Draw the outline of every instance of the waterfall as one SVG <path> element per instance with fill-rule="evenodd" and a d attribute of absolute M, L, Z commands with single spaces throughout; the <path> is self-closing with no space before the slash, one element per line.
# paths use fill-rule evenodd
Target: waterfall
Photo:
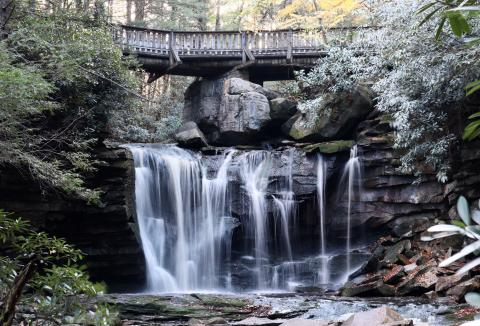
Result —
<path fill-rule="evenodd" d="M 346 249 L 346 275 L 348 276 L 351 271 L 351 259 L 350 255 L 351 249 L 351 223 L 352 203 L 355 189 L 354 188 L 356 182 L 361 179 L 361 174 L 357 145 L 354 145 L 351 149 L 350 153 L 350 157 L 345 167 L 344 175 L 343 175 L 342 179 L 345 179 L 345 176 L 348 176 L 348 183 L 347 187 L 348 197 L 347 220 L 347 226 Z"/>
<path fill-rule="evenodd" d="M 225 235 L 231 236 L 230 226 L 224 225 L 230 214 L 227 209 L 227 170 L 234 151 L 228 152 L 214 179 L 208 179 L 205 168 L 201 165 L 199 156 L 173 146 L 161 146 L 153 147 L 129 146 L 134 158 L 136 183 L 135 191 L 138 225 L 146 262 L 148 291 L 157 292 L 187 291 L 193 289 L 214 289 L 220 286 L 219 281 L 220 258 Z"/>
<path fill-rule="evenodd" d="M 171 145 L 129 145 L 135 164 L 135 192 L 138 229 L 146 263 L 147 291 L 152 293 L 169 292 L 236 290 L 293 290 L 297 287 L 318 284 L 335 286 L 339 277 L 349 273 L 355 261 L 350 262 L 352 204 L 357 194 L 356 187 L 360 173 L 356 147 L 352 148 L 351 156 L 345 167 L 342 179 L 347 188 L 343 195 L 348 196 L 348 230 L 346 248 L 341 243 L 341 251 L 336 243 L 329 244 L 327 240 L 326 184 L 327 180 L 327 163 L 323 156 L 309 156 L 296 149 L 237 151 L 224 150 L 218 154 L 200 154 Z M 310 197 L 297 196 L 294 192 L 294 175 L 296 188 L 301 195 L 307 189 L 311 194 L 316 187 L 318 207 L 318 216 L 319 230 L 310 227 L 316 223 L 308 215 L 299 214 L 300 210 L 312 206 L 306 201 L 315 200 Z M 310 241 L 320 236 L 315 247 Z M 342 258 L 346 249 L 347 262 Z"/>
<path fill-rule="evenodd" d="M 317 196 L 319 216 L 320 222 L 320 257 L 322 261 L 322 266 L 319 275 L 319 279 L 321 284 L 327 284 L 329 280 L 328 263 L 328 257 L 326 251 L 326 232 L 325 225 L 326 221 L 325 210 L 325 193 L 327 174 L 327 165 L 322 155 L 318 155 L 317 162 Z"/>
<path fill-rule="evenodd" d="M 271 165 L 271 159 L 269 153 L 265 151 L 252 151 L 242 155 L 240 159 L 240 172 L 244 187 L 249 198 L 249 217 L 254 220 L 249 222 L 247 228 L 254 239 L 254 253 L 257 277 L 257 283 L 258 289 L 265 289 L 267 286 L 267 273 L 266 266 L 262 263 L 268 260 L 267 233 L 266 235 L 268 207 L 266 197 L 267 188 L 269 183 L 269 177 Z"/>

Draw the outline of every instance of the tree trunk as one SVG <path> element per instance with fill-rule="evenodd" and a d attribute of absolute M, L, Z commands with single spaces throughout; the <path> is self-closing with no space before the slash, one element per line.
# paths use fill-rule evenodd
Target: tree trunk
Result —
<path fill-rule="evenodd" d="M 4 39 L 8 35 L 7 26 L 10 19 L 13 13 L 15 6 L 15 1 L 13 0 L 0 0 L 0 39 Z"/>
<path fill-rule="evenodd" d="M 127 24 L 131 24 L 132 20 L 132 0 L 127 0 L 126 3 L 126 20 Z"/>
<path fill-rule="evenodd" d="M 15 316 L 15 312 L 16 306 L 22 294 L 23 289 L 26 284 L 35 274 L 37 267 L 36 261 L 32 261 L 25 265 L 22 269 L 18 275 L 15 279 L 13 284 L 3 301 L 2 312 L 0 316 L 0 320 L 1 326 L 8 326 L 12 325 L 13 320 Z"/>
<path fill-rule="evenodd" d="M 220 0 L 216 0 L 216 12 L 215 27 L 215 31 L 219 31 L 221 26 L 220 7 L 221 9 Z"/>
<path fill-rule="evenodd" d="M 138 25 L 138 23 L 143 23 L 145 20 L 145 0 L 135 0 L 135 21 Z"/>

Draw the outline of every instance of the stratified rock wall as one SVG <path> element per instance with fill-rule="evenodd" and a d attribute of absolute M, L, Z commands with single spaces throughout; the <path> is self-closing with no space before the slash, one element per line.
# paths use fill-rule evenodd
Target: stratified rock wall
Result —
<path fill-rule="evenodd" d="M 53 194 L 42 189 L 29 177 L 28 173 L 21 173 L 18 169 L 5 167 L 0 170 L 0 208 L 29 220 L 35 227 L 58 237 L 63 237 L 69 242 L 75 245 L 87 254 L 86 260 L 90 273 L 95 280 L 107 280 L 111 284 L 120 282 L 126 285 L 130 282 L 135 283 L 137 289 L 144 277 L 144 260 L 141 247 L 135 235 L 134 206 L 134 175 L 132 159 L 128 150 L 124 149 L 108 149 L 104 148 L 96 150 L 96 158 L 104 162 L 98 170 L 87 182 L 92 188 L 99 188 L 104 192 L 101 207 L 88 205 L 84 202 L 65 198 L 60 194 Z"/>

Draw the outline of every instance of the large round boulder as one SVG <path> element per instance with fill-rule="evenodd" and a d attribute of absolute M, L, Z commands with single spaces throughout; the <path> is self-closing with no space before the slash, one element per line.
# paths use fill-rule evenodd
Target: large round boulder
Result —
<path fill-rule="evenodd" d="M 198 80 L 191 84 L 185 95 L 184 120 L 195 122 L 211 144 L 219 145 L 235 145 L 256 143 L 280 135 L 280 126 L 296 112 L 296 102 L 280 98 L 278 94 L 265 88 L 260 85 L 238 78 L 223 77 L 215 80 L 206 79 Z"/>
<path fill-rule="evenodd" d="M 301 141 L 315 141 L 346 138 L 351 135 L 356 127 L 373 109 L 373 92 L 368 88 L 364 86 L 357 86 L 352 92 L 348 92 L 324 94 L 313 102 L 315 106 L 314 110 L 309 110 L 309 112 L 299 112 L 282 125 L 282 131 L 288 136 Z"/>

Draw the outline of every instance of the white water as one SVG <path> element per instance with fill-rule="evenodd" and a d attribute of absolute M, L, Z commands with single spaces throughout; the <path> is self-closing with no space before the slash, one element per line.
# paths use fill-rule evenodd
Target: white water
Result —
<path fill-rule="evenodd" d="M 189 152 L 172 146 L 154 147 L 129 146 L 134 156 L 136 182 L 135 193 L 138 224 L 146 261 L 147 273 L 147 290 L 153 292 L 173 292 L 197 289 L 213 290 L 219 287 L 220 249 L 225 234 L 232 235 L 225 229 L 225 217 L 229 216 L 225 205 L 227 193 L 227 171 L 233 152 L 228 153 L 215 178 L 211 180 L 207 178 L 205 169 L 201 166 L 199 157 Z"/>
<path fill-rule="evenodd" d="M 139 232 L 146 260 L 147 276 L 147 292 L 165 292 L 208 291 L 252 289 L 264 291 L 292 289 L 299 285 L 328 284 L 337 279 L 338 268 L 328 267 L 333 253 L 342 254 L 328 247 L 326 224 L 326 195 L 327 166 L 323 157 L 319 155 L 316 160 L 319 240 L 320 252 L 302 253 L 305 248 L 296 247 L 297 243 L 317 248 L 297 233 L 297 227 L 303 223 L 309 216 L 297 216 L 299 202 L 293 190 L 293 175 L 303 171 L 292 171 L 295 152 L 262 151 L 236 152 L 228 149 L 223 156 L 213 156 L 205 162 L 215 163 L 216 167 L 207 168 L 201 155 L 169 145 L 153 146 L 143 146 L 131 145 L 130 149 L 134 156 L 136 180 L 135 191 Z M 347 276 L 351 269 L 350 254 L 350 224 L 354 183 L 360 172 L 356 148 L 354 148 L 345 169 L 344 178 L 348 177 L 348 195 Z M 232 254 L 232 239 L 236 227 L 240 225 L 239 220 L 233 217 L 232 206 L 235 200 L 244 199 L 239 217 L 242 223 L 239 233 L 245 243 L 237 242 Z M 236 183 L 229 183 L 229 175 Z M 317 232 L 312 229 L 312 236 Z"/>
<path fill-rule="evenodd" d="M 320 224 L 320 257 L 322 260 L 322 266 L 319 272 L 319 279 L 321 284 L 327 284 L 329 280 L 328 261 L 326 242 L 326 230 L 325 223 L 326 225 L 325 204 L 325 193 L 327 174 L 327 165 L 322 155 L 318 155 L 317 164 L 317 196 Z"/>
<path fill-rule="evenodd" d="M 355 185 L 361 177 L 361 172 L 359 160 L 358 153 L 357 145 L 354 145 L 350 152 L 350 157 L 345 167 L 344 174 L 342 178 L 348 177 L 348 182 L 347 189 L 348 195 L 347 218 L 347 226 L 346 249 L 346 264 L 347 268 L 346 272 L 347 278 L 351 271 L 351 229 L 352 207 L 353 196 L 355 195 Z M 358 193 L 359 196 L 359 190 Z"/>
<path fill-rule="evenodd" d="M 243 154 L 240 158 L 240 172 L 244 187 L 249 197 L 249 217 L 253 220 L 249 222 L 247 227 L 249 234 L 253 234 L 254 240 L 254 253 L 257 277 L 257 288 L 261 290 L 267 288 L 267 271 L 263 262 L 268 260 L 267 233 L 266 235 L 267 219 L 267 204 L 266 193 L 269 182 L 269 177 L 271 165 L 270 156 L 268 152 L 264 151 L 253 151 Z"/>

